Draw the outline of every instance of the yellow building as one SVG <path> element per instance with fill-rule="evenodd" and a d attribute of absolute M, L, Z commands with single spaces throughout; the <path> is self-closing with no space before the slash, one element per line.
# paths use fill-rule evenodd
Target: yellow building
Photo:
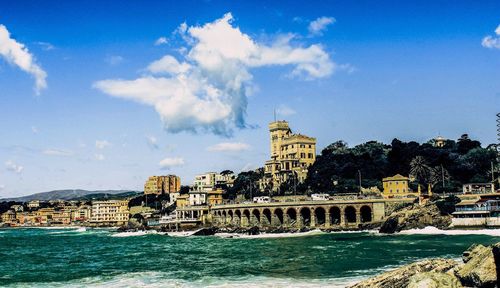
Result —
<path fill-rule="evenodd" d="M 16 223 L 17 223 L 16 216 L 16 212 L 13 210 L 9 210 L 0 215 L 1 222 L 6 223 L 12 225 Z"/>
<path fill-rule="evenodd" d="M 418 196 L 418 193 L 413 193 L 409 188 L 409 178 L 398 174 L 391 177 L 383 178 L 382 183 L 383 181 L 383 192 L 382 194 L 384 198 L 401 198 L 406 197 L 410 195 L 414 196 Z"/>
<path fill-rule="evenodd" d="M 189 194 L 185 194 L 177 197 L 176 201 L 176 205 L 179 209 L 179 207 L 184 207 L 189 205 Z"/>
<path fill-rule="evenodd" d="M 259 183 L 260 189 L 263 190 L 267 187 L 271 187 L 273 191 L 277 190 L 281 184 L 291 178 L 297 180 L 297 184 L 303 182 L 307 176 L 308 168 L 315 162 L 316 154 L 316 139 L 300 134 L 293 134 L 287 121 L 276 121 L 269 124 L 270 138 L 270 145 L 271 159 L 266 161 L 264 171 L 265 176 Z"/>
<path fill-rule="evenodd" d="M 129 221 L 129 215 L 128 200 L 109 200 L 107 201 L 93 201 L 92 203 L 91 222 L 95 224 L 115 224 L 119 225 L 124 224 Z"/>
<path fill-rule="evenodd" d="M 156 194 L 158 195 L 170 193 L 178 193 L 180 190 L 181 182 L 179 177 L 175 175 L 167 175 L 165 176 L 153 176 L 149 177 L 144 186 L 144 194 Z"/>
<path fill-rule="evenodd" d="M 220 189 L 215 189 L 211 191 L 208 191 L 207 197 L 207 201 L 208 205 L 212 206 L 213 205 L 219 205 L 223 204 L 223 195 L 225 192 L 224 190 Z"/>

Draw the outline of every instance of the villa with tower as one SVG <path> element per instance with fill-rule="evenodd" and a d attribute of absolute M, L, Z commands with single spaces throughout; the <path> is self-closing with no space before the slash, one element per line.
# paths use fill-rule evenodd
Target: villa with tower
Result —
<path fill-rule="evenodd" d="M 278 191 L 281 184 L 291 180 L 297 184 L 302 182 L 306 179 L 308 168 L 316 161 L 316 139 L 300 134 L 294 134 L 290 128 L 287 121 L 274 121 L 269 124 L 270 140 L 270 160 L 266 161 L 264 169 L 264 176 L 259 183 L 259 187 L 261 191 L 267 190 Z"/>

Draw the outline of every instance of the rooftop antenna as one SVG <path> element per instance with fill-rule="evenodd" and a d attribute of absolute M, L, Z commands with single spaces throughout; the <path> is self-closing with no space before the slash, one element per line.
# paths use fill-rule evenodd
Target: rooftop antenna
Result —
<path fill-rule="evenodd" d="M 276 109 L 273 109 L 274 115 L 274 122 L 278 121 L 277 120 L 276 113 Z"/>

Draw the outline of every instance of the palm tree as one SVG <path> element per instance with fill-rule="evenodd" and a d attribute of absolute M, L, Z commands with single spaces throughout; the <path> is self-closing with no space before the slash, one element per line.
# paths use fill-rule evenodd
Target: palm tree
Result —
<path fill-rule="evenodd" d="M 428 165 L 427 162 L 424 157 L 420 156 L 416 156 L 410 163 L 410 175 L 411 177 L 416 179 L 416 180 L 419 185 L 422 184 L 428 183 L 431 169 Z"/>

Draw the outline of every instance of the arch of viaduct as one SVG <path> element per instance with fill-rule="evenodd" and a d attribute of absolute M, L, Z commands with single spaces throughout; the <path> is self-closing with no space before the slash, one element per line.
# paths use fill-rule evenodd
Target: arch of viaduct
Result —
<path fill-rule="evenodd" d="M 212 223 L 219 226 L 225 226 L 248 227 L 252 226 L 265 227 L 288 227 L 292 228 L 313 227 L 321 228 L 350 227 L 356 227 L 362 223 L 370 223 L 382 220 L 385 216 L 385 200 L 377 199 L 375 200 L 331 201 L 278 202 L 268 203 L 253 203 L 213 206 L 210 211 Z"/>

